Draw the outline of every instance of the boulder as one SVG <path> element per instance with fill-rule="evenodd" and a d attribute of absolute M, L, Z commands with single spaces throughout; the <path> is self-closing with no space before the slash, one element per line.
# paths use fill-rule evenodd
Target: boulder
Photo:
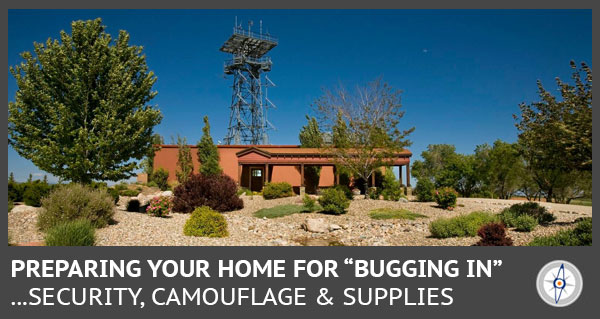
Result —
<path fill-rule="evenodd" d="M 127 206 L 127 205 L 131 199 L 131 197 L 127 196 L 119 196 L 119 199 L 117 203 L 117 206 L 122 208 L 126 208 Z"/>
<path fill-rule="evenodd" d="M 302 223 L 302 228 L 307 231 L 309 232 L 318 233 L 324 233 L 328 231 L 329 227 L 328 223 L 322 218 L 307 218 L 303 224 Z"/>
<path fill-rule="evenodd" d="M 160 193 L 160 196 L 168 197 L 172 197 L 173 196 L 173 192 L 171 191 L 164 191 Z"/>
<path fill-rule="evenodd" d="M 40 208 L 26 205 L 17 205 L 13 207 L 13 209 L 9 212 L 17 214 L 22 213 L 34 213 L 41 209 Z"/>
<path fill-rule="evenodd" d="M 132 198 L 132 199 L 136 199 L 139 201 L 140 205 L 140 207 L 147 206 L 150 202 L 151 199 L 156 196 L 148 195 L 144 195 L 140 193 L 137 197 Z"/>
<path fill-rule="evenodd" d="M 401 197 L 398 201 L 403 203 L 407 203 L 409 202 L 407 198 Z"/>
<path fill-rule="evenodd" d="M 329 231 L 334 231 L 342 229 L 343 228 L 339 225 L 335 224 L 330 224 L 328 228 L 329 228 Z"/>

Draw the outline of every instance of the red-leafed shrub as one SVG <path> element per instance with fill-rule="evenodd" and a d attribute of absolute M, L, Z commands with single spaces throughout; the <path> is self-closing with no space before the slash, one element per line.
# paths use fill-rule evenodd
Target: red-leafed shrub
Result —
<path fill-rule="evenodd" d="M 513 244 L 512 239 L 506 236 L 506 226 L 502 223 L 490 223 L 483 226 L 478 230 L 477 234 L 481 237 L 480 241 L 475 244 L 477 246 L 512 246 Z"/>
<path fill-rule="evenodd" d="M 217 211 L 222 212 L 235 210 L 243 208 L 243 202 L 237 194 L 237 187 L 235 182 L 228 176 L 223 174 L 209 176 L 201 174 L 193 174 L 186 182 L 179 185 L 174 189 L 173 211 L 185 213 L 191 213 L 196 207 L 207 206 Z"/>

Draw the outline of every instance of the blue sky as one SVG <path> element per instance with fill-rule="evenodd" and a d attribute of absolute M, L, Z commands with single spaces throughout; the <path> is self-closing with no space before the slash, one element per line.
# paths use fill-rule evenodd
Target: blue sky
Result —
<path fill-rule="evenodd" d="M 159 77 L 154 89 L 159 93 L 152 102 L 161 109 L 165 119 L 154 129 L 169 141 L 178 134 L 186 137 L 190 143 L 196 143 L 201 135 L 202 117 L 207 114 L 211 121 L 213 139 L 222 140 L 226 132 L 231 96 L 231 79 L 223 76 L 223 61 L 229 57 L 218 49 L 231 33 L 235 17 L 244 22 L 263 20 L 263 29 L 279 38 L 279 45 L 269 53 L 274 63 L 269 76 L 278 86 L 269 91 L 269 97 L 279 108 L 270 112 L 269 119 L 278 129 L 269 136 L 272 144 L 298 144 L 298 134 L 313 101 L 321 94 L 321 89 L 342 84 L 349 87 L 370 81 L 380 76 L 396 88 L 403 90 L 402 101 L 406 114 L 400 125 L 407 128 L 415 126 L 417 130 L 410 136 L 414 161 L 429 144 L 448 143 L 456 145 L 458 153 L 471 153 L 477 144 L 490 143 L 497 139 L 513 142 L 518 138 L 512 114 L 518 113 L 518 103 L 536 101 L 536 80 L 541 80 L 549 90 L 555 90 L 554 77 L 568 79 L 571 73 L 569 60 L 585 61 L 592 66 L 592 11 L 562 10 L 483 11 L 441 10 L 324 11 L 258 10 L 72 10 L 28 11 L 8 11 L 8 65 L 20 63 L 19 53 L 32 50 L 32 43 L 58 37 L 60 30 L 69 31 L 72 20 L 102 18 L 109 34 L 116 35 L 122 29 L 130 32 L 132 44 L 143 45 L 149 67 Z M 46 174 L 8 148 L 8 172 L 14 172 L 16 180 L 25 180 L 31 172 L 36 177 Z M 15 81 L 8 72 L 8 99 L 13 101 L 16 90 Z"/>

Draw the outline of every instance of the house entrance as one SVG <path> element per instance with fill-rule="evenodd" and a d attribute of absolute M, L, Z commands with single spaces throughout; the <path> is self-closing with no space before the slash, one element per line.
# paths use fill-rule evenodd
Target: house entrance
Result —
<path fill-rule="evenodd" d="M 259 192 L 261 191 L 263 187 L 264 177 L 264 170 L 261 168 L 251 168 L 250 175 L 251 175 L 250 180 L 250 190 L 253 191 Z"/>

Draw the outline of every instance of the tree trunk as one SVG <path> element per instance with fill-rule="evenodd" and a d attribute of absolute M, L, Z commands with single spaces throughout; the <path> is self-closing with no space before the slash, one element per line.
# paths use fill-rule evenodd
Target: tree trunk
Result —
<path fill-rule="evenodd" d="M 368 177 L 364 183 L 365 191 L 365 199 L 368 199 L 369 197 L 369 192 L 368 181 Z"/>
<path fill-rule="evenodd" d="M 546 195 L 546 202 L 551 203 L 552 201 L 553 193 L 552 189 L 549 189 Z"/>

